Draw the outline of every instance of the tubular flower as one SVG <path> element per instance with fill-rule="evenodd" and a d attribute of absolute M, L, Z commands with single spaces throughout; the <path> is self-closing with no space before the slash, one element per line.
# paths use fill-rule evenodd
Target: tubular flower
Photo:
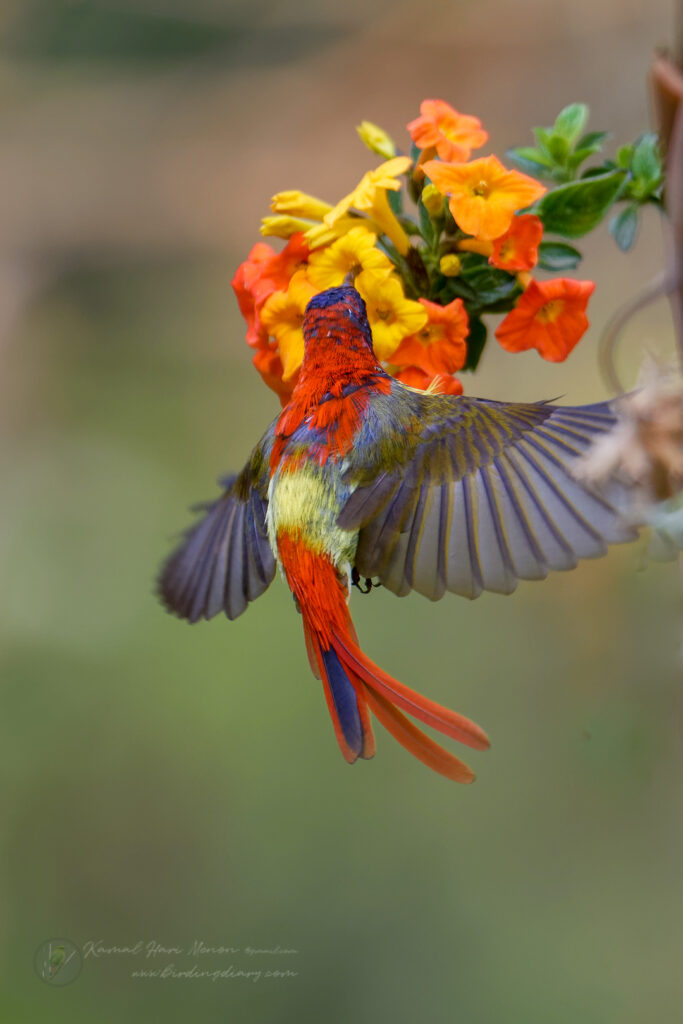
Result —
<path fill-rule="evenodd" d="M 388 277 L 379 281 L 376 276 L 364 272 L 355 280 L 355 285 L 366 303 L 368 319 L 372 330 L 374 353 L 381 362 L 391 358 L 404 337 L 420 331 L 425 325 L 428 318 L 426 310 L 420 303 L 409 300 L 405 297 L 400 281 L 395 277 Z"/>
<path fill-rule="evenodd" d="M 328 226 L 325 222 L 311 226 L 304 234 L 307 243 L 311 251 L 319 249 L 330 244 L 352 229 L 359 227 L 369 232 L 373 233 L 373 225 L 371 221 L 363 217 L 352 215 L 343 215 L 336 220 L 333 226 Z"/>
<path fill-rule="evenodd" d="M 391 138 L 382 128 L 371 122 L 363 120 L 356 130 L 359 136 L 367 148 L 388 160 L 396 156 L 396 147 L 394 142 Z"/>
<path fill-rule="evenodd" d="M 267 237 L 271 236 L 285 239 L 289 239 L 295 233 L 305 232 L 314 225 L 311 221 L 288 215 L 264 216 L 261 221 L 260 234 Z"/>
<path fill-rule="evenodd" d="M 261 312 L 262 323 L 269 334 L 275 337 L 283 368 L 283 382 L 289 384 L 301 366 L 304 349 L 303 323 L 306 306 L 317 290 L 309 281 L 304 270 L 295 272 L 286 290 L 277 290 L 266 301 Z"/>
<path fill-rule="evenodd" d="M 309 254 L 309 247 L 303 235 L 298 233 L 291 237 L 288 243 L 279 254 L 274 254 L 267 268 L 267 276 L 274 284 L 276 289 L 286 289 L 292 277 L 296 271 L 305 267 Z"/>
<path fill-rule="evenodd" d="M 435 148 L 438 155 L 442 160 L 458 162 L 469 160 L 471 151 L 484 145 L 488 138 L 488 133 L 482 129 L 481 122 L 478 118 L 460 113 L 443 100 L 427 100 L 422 101 L 420 106 L 421 116 L 409 123 L 407 128 L 415 144 L 422 149 Z"/>
<path fill-rule="evenodd" d="M 444 163 L 434 160 L 424 163 L 425 172 L 440 191 L 449 196 L 449 207 L 456 223 L 465 233 L 482 240 L 493 240 L 506 232 L 510 226 L 515 211 L 530 205 L 546 192 L 546 188 L 532 178 L 516 171 L 508 171 L 494 155 L 462 164 Z"/>
<path fill-rule="evenodd" d="M 401 254 L 405 255 L 409 247 L 408 238 L 389 205 L 386 190 L 398 191 L 401 187 L 397 177 L 407 171 L 413 163 L 408 157 L 395 157 L 372 171 L 367 172 L 353 191 L 339 202 L 324 218 L 325 223 L 331 227 L 352 208 L 367 213 L 381 232 L 387 235 Z"/>
<path fill-rule="evenodd" d="M 535 347 L 542 357 L 552 362 L 561 362 L 567 357 L 582 336 L 589 324 L 585 311 L 589 298 L 595 287 L 594 282 L 560 278 L 542 282 L 532 281 L 519 299 L 515 308 L 508 314 L 495 332 L 498 341 L 507 351 L 518 352 Z"/>
<path fill-rule="evenodd" d="M 507 232 L 494 240 L 492 254 L 489 259 L 489 263 L 500 269 L 508 271 L 529 271 L 535 266 L 538 260 L 538 247 L 541 241 L 543 233 L 543 226 L 541 220 L 536 215 L 527 214 L 513 217 L 511 224 Z"/>
<path fill-rule="evenodd" d="M 278 395 L 283 406 L 289 401 L 293 388 L 293 383 L 288 385 L 283 382 L 283 369 L 281 360 L 276 347 L 270 345 L 267 347 L 258 349 L 253 356 L 253 363 L 266 385 Z"/>
<path fill-rule="evenodd" d="M 261 347 L 267 344 L 268 333 L 261 321 L 260 311 L 269 296 L 278 290 L 286 289 L 292 276 L 296 270 L 306 265 L 309 249 L 307 244 L 301 234 L 294 234 L 279 255 L 267 243 L 257 243 L 250 252 L 246 261 L 239 266 L 231 283 L 236 295 L 240 310 L 247 323 L 246 341 L 253 347 Z"/>
<path fill-rule="evenodd" d="M 240 311 L 247 324 L 246 340 L 250 346 L 257 347 L 267 343 L 267 333 L 261 324 L 257 309 L 274 289 L 263 275 L 263 268 L 274 254 L 273 250 L 266 243 L 259 243 L 251 249 L 247 260 L 240 264 L 231 282 L 232 287 L 235 293 Z"/>
<path fill-rule="evenodd" d="M 321 222 L 325 215 L 332 210 L 332 205 L 324 201 L 297 190 L 281 191 L 271 198 L 271 209 L 274 213 L 287 214 L 294 217 L 300 217 Z"/>
<path fill-rule="evenodd" d="M 310 260 L 308 275 L 311 282 L 321 290 L 342 284 L 349 273 L 355 277 L 363 272 L 368 279 L 372 277 L 381 281 L 393 272 L 393 265 L 388 259 L 376 246 L 377 236 L 361 227 L 355 227 L 326 248 L 313 253 Z"/>
<path fill-rule="evenodd" d="M 419 301 L 427 313 L 428 321 L 419 331 L 403 340 L 391 358 L 392 363 L 400 367 L 418 368 L 430 375 L 439 374 L 450 375 L 464 366 L 467 354 L 466 340 L 469 328 L 468 316 L 461 298 L 457 298 L 444 307 L 420 297 Z"/>

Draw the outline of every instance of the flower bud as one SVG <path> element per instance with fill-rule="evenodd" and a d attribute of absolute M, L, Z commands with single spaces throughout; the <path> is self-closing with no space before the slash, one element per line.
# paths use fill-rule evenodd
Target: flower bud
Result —
<path fill-rule="evenodd" d="M 459 257 L 455 254 L 450 253 L 445 255 L 441 258 L 439 266 L 442 274 L 447 277 L 455 277 L 459 275 L 461 271 L 461 262 Z"/>
<path fill-rule="evenodd" d="M 288 214 L 293 217 L 302 217 L 320 221 L 334 208 L 329 204 L 317 198 L 297 190 L 290 190 L 277 193 L 271 200 L 271 208 L 275 213 Z"/>
<path fill-rule="evenodd" d="M 433 184 L 427 184 L 421 194 L 421 200 L 431 217 L 435 217 L 440 215 L 443 211 L 443 196 Z"/>
<path fill-rule="evenodd" d="M 270 216 L 262 218 L 260 230 L 261 235 L 266 236 L 272 236 L 284 239 L 289 239 L 293 234 L 308 230 L 311 226 L 311 222 L 294 217 L 283 215 L 277 216 Z"/>
<path fill-rule="evenodd" d="M 395 144 L 388 134 L 378 126 L 371 122 L 367 121 L 363 121 L 360 126 L 357 126 L 357 131 L 364 144 L 373 152 L 381 156 L 386 160 L 390 159 L 396 156 L 396 148 Z"/>

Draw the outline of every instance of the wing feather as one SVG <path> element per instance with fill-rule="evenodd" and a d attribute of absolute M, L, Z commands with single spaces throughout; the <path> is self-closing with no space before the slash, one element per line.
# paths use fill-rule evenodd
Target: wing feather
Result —
<path fill-rule="evenodd" d="M 211 618 L 223 610 L 229 619 L 234 619 L 244 611 L 249 603 L 265 591 L 275 575 L 275 560 L 268 540 L 266 524 L 267 502 L 267 468 L 269 447 L 272 442 L 272 429 L 253 452 L 250 461 L 240 475 L 228 477 L 221 481 L 225 489 L 223 495 L 216 501 L 201 506 L 204 516 L 186 531 L 181 542 L 162 567 L 158 583 L 159 596 L 168 610 L 191 622 Z"/>
<path fill-rule="evenodd" d="M 347 529 L 360 529 L 355 565 L 362 575 L 375 578 L 400 596 L 414 589 L 435 601 L 447 590 L 472 598 L 485 589 L 503 593 L 513 592 L 519 579 L 543 579 L 549 571 L 573 569 L 579 559 L 604 554 L 607 544 L 632 540 L 637 533 L 621 520 L 614 493 L 604 494 L 577 481 L 571 473 L 571 463 L 584 453 L 597 436 L 613 427 L 615 417 L 606 403 L 574 408 L 549 404 L 513 405 L 459 397 L 400 393 L 405 421 L 389 423 L 374 439 L 375 456 L 363 449 L 351 456 L 345 476 L 354 490 L 337 521 Z"/>
<path fill-rule="evenodd" d="M 511 593 L 518 583 L 508 544 L 506 527 L 492 479 L 488 467 L 484 467 L 477 473 L 479 513 L 479 545 L 481 554 L 483 585 L 485 589 L 501 593 Z"/>
<path fill-rule="evenodd" d="M 222 525 L 215 551 L 216 551 L 213 571 L 210 576 L 210 583 L 206 602 L 197 600 L 197 613 L 200 617 L 204 609 L 207 618 L 213 617 L 221 611 L 223 606 L 228 566 L 228 548 L 233 529 L 236 507 L 236 503 L 231 506 L 228 516 L 228 521 Z"/>

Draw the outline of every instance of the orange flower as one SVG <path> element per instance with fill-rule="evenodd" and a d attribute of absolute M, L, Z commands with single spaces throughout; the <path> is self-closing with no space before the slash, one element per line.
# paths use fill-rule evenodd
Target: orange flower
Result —
<path fill-rule="evenodd" d="M 268 387 L 277 393 L 283 406 L 287 404 L 291 396 L 295 380 L 289 384 L 285 384 L 282 379 L 283 375 L 283 369 L 280 357 L 276 348 L 268 346 L 257 350 L 253 358 L 253 364 Z"/>
<path fill-rule="evenodd" d="M 292 236 L 283 250 L 278 254 L 267 243 L 257 243 L 250 252 L 246 261 L 239 266 L 231 283 L 236 295 L 240 310 L 247 323 L 246 341 L 253 347 L 264 347 L 267 343 L 268 333 L 261 322 L 260 313 L 262 307 L 270 295 L 277 290 L 286 290 L 295 271 L 305 265 L 309 254 L 309 248 L 302 234 L 298 233 Z"/>
<path fill-rule="evenodd" d="M 419 331 L 404 339 L 391 357 L 391 363 L 401 367 L 418 368 L 428 374 L 451 374 L 464 366 L 467 354 L 466 340 L 469 328 L 468 316 L 461 299 L 457 298 L 446 306 L 441 306 L 420 297 L 419 301 L 428 313 L 428 321 Z"/>
<path fill-rule="evenodd" d="M 500 269 L 513 272 L 531 270 L 536 264 L 538 260 L 538 247 L 541 241 L 543 233 L 543 226 L 541 220 L 534 215 L 527 214 L 513 217 L 511 224 L 507 232 L 493 241 L 493 252 L 489 259 L 489 263 Z"/>
<path fill-rule="evenodd" d="M 508 314 L 495 332 L 496 336 L 502 347 L 511 352 L 519 352 L 535 347 L 542 357 L 553 362 L 562 362 L 575 346 L 589 325 L 585 312 L 588 300 L 595 287 L 594 282 L 560 278 L 540 282 L 533 280 L 519 299 L 515 308 Z"/>
<path fill-rule="evenodd" d="M 532 178 L 516 171 L 508 171 L 494 155 L 462 164 L 446 163 L 433 160 L 423 164 L 425 172 L 439 191 L 449 196 L 449 206 L 454 219 L 463 232 L 483 240 L 491 240 L 497 238 L 508 230 L 515 212 L 531 204 L 543 195 L 547 189 Z"/>
<path fill-rule="evenodd" d="M 251 250 L 246 261 L 239 265 L 231 284 L 236 296 L 240 311 L 247 324 L 246 340 L 249 345 L 258 347 L 267 343 L 267 333 L 261 324 L 257 309 L 265 300 L 270 292 L 267 280 L 263 275 L 268 262 L 276 254 L 266 243 L 258 243 Z"/>
<path fill-rule="evenodd" d="M 411 366 L 402 370 L 395 375 L 397 380 L 409 387 L 434 394 L 444 394 L 459 395 L 463 393 L 463 386 L 459 379 L 453 376 L 442 374 L 437 374 L 432 376 L 423 370 L 416 367 Z"/>
<path fill-rule="evenodd" d="M 480 148 L 488 140 L 488 133 L 482 129 L 480 120 L 475 117 L 461 114 L 443 100 L 427 100 L 422 101 L 420 106 L 421 116 L 409 123 L 407 128 L 415 144 L 422 149 L 435 148 L 438 155 L 442 160 L 458 162 L 468 160 L 472 149 Z"/>

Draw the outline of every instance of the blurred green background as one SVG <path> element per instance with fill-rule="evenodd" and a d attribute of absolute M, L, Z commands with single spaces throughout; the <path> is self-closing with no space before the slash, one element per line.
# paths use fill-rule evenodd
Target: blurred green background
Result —
<path fill-rule="evenodd" d="M 242 619 L 189 627 L 164 614 L 153 596 L 153 578 L 191 502 L 212 496 L 218 473 L 240 467 L 278 405 L 253 372 L 229 278 L 252 244 L 272 192 L 298 187 L 336 201 L 370 164 L 353 126 L 369 117 L 400 138 L 424 96 L 440 96 L 483 119 L 499 155 L 573 100 L 591 104 L 591 128 L 608 128 L 625 143 L 649 126 L 645 77 L 653 45 L 672 39 L 674 6 L 661 0 L 580 0 L 561 6 L 539 0 L 402 3 L 223 2 L 3 0 L 0 18 L 0 415 L 2 426 L 0 832 L 0 1019 L 13 1022 L 284 1021 L 456 1021 L 465 1024 L 666 1024 L 680 1020 L 683 927 L 679 646 L 680 589 L 675 565 L 649 565 L 640 544 L 540 584 L 522 584 L 514 598 L 399 600 L 381 590 L 351 603 L 364 650 L 390 673 L 482 723 L 494 740 L 490 753 L 469 756 L 479 781 L 464 789 L 432 775 L 380 731 L 376 761 L 347 768 L 339 755 L 319 684 L 309 674 L 298 617 L 280 580 Z M 660 227 L 651 213 L 633 254 L 624 257 L 603 230 L 586 242 L 581 276 L 596 279 L 591 330 L 565 366 L 545 364 L 533 353 L 510 357 L 491 342 L 470 393 L 521 400 L 560 395 L 573 404 L 605 396 L 596 368 L 597 339 L 610 313 L 662 265 Z M 89 956 L 77 981 L 58 990 L 33 973 L 33 951 L 46 939 L 65 936 L 76 943 L 192 945 L 293 949 L 291 954 L 203 956 L 200 967 L 294 970 L 285 979 L 134 979 L 136 967 L 191 966 L 193 957 Z M 620 369 L 632 381 L 644 348 L 672 352 L 671 326 L 664 301 L 635 317 L 621 344 Z"/>

